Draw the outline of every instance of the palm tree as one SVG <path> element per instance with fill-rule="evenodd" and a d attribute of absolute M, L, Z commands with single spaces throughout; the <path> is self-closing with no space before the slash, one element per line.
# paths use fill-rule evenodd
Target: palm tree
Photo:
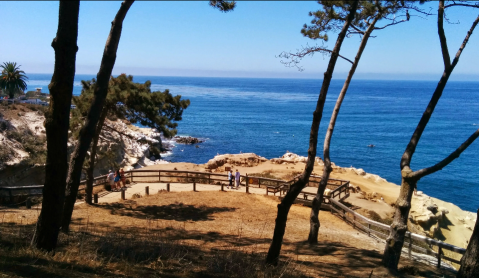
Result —
<path fill-rule="evenodd" d="M 27 86 L 25 80 L 29 78 L 25 74 L 25 72 L 19 69 L 20 65 L 18 65 L 14 62 L 4 62 L 0 67 L 2 70 L 0 82 L 0 88 L 8 93 L 10 98 L 14 98 L 15 92 L 19 90 L 26 90 Z"/>

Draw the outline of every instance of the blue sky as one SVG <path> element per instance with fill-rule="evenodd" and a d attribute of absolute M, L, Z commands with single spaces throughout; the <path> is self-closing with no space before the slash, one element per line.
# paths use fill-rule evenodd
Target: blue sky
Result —
<path fill-rule="evenodd" d="M 234 12 L 222 13 L 210 7 L 207 2 L 144 2 L 134 2 L 126 17 L 117 57 L 114 74 L 124 73 L 136 75 L 247 77 L 300 78 L 321 78 L 329 59 L 320 55 L 305 58 L 301 64 L 305 70 L 299 73 L 297 69 L 284 67 L 276 56 L 283 51 L 293 51 L 307 44 L 312 45 L 317 43 L 300 35 L 302 25 L 311 21 L 308 12 L 319 9 L 317 2 L 289 2 L 285 1 L 239 2 Z M 436 26 L 437 16 L 426 18 L 412 17 L 411 21 L 375 32 L 376 38 L 370 40 L 357 71 L 356 78 L 379 79 L 429 79 L 438 80 L 443 70 L 442 60 Z M 54 52 L 50 45 L 56 33 L 58 16 L 58 2 L 24 2 L 0 1 L 0 17 L 2 21 L 2 40 L 0 44 L 0 62 L 13 61 L 21 64 L 26 73 L 49 73 L 53 72 Z M 113 19 L 120 5 L 117 1 L 99 2 L 87 1 L 80 4 L 79 34 L 76 73 L 81 74 L 95 74 L 98 70 L 106 39 Z M 447 14 L 452 21 L 461 24 L 446 24 L 446 30 L 451 56 L 454 56 L 472 22 L 479 13 L 479 9 L 453 8 Z M 479 30 L 475 30 L 453 75 L 452 80 L 479 80 Z M 359 36 L 345 40 L 340 54 L 353 59 L 359 43 Z M 349 68 L 349 63 L 339 60 L 334 78 L 344 78 Z M 330 34 L 330 41 L 326 44 L 332 48 L 337 34 Z M 428 10 L 430 6 L 437 11 L 437 1 L 422 7 Z"/>

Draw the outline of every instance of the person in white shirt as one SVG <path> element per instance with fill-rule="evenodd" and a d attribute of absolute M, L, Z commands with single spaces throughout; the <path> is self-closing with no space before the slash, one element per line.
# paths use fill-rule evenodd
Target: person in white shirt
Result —
<path fill-rule="evenodd" d="M 240 185 L 240 171 L 239 173 L 238 169 L 236 169 L 235 177 L 236 183 L 236 189 L 239 189 Z"/>
<path fill-rule="evenodd" d="M 108 176 L 107 177 L 107 181 L 109 185 L 110 183 L 111 189 L 112 191 L 114 188 L 115 183 L 114 182 L 114 174 L 112 170 L 109 170 Z"/>

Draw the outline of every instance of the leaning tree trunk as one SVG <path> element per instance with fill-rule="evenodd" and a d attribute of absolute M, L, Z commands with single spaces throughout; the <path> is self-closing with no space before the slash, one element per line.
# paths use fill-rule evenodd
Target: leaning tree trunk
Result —
<path fill-rule="evenodd" d="M 62 225 L 63 232 L 68 233 L 72 214 L 78 191 L 84 159 L 94 136 L 96 127 L 99 120 L 102 109 L 104 105 L 108 89 L 109 80 L 116 60 L 116 55 L 121 35 L 123 21 L 129 9 L 134 1 L 123 1 L 121 6 L 113 21 L 109 36 L 106 43 L 99 71 L 97 75 L 97 81 L 95 85 L 94 97 L 84 125 L 80 132 L 78 143 L 71 157 L 70 166 L 67 183 L 67 194 L 64 206 Z"/>
<path fill-rule="evenodd" d="M 461 260 L 461 265 L 458 273 L 456 278 L 471 278 L 478 277 L 479 271 L 479 210 L 478 208 L 475 226 L 468 245 L 466 252 L 463 256 Z"/>
<path fill-rule="evenodd" d="M 357 54 L 339 95 L 332 114 L 325 138 L 323 150 L 324 158 L 324 164 L 322 178 L 318 187 L 317 194 L 312 202 L 312 207 L 310 217 L 310 230 L 308 238 L 308 242 L 311 244 L 317 244 L 318 240 L 318 232 L 320 227 L 320 223 L 318 215 L 323 201 L 325 188 L 326 189 L 330 174 L 332 170 L 329 151 L 331 140 L 335 125 L 341 106 L 361 57 L 370 36 L 380 16 L 378 14 L 371 24 L 365 32 L 360 44 Z"/>
<path fill-rule="evenodd" d="M 87 204 L 92 204 L 93 184 L 94 178 L 93 176 L 95 165 L 97 149 L 98 142 L 106 116 L 108 111 L 108 107 L 104 107 L 101 113 L 100 119 L 96 128 L 95 135 L 93 139 L 89 164 L 87 171 L 87 175 L 85 193 L 86 193 L 85 200 Z"/>
<path fill-rule="evenodd" d="M 47 144 L 47 154 L 45 172 L 45 181 L 43 191 L 42 209 L 37 222 L 32 244 L 40 249 L 51 251 L 55 249 L 57 242 L 61 221 L 68 167 L 67 148 L 70 112 L 71 102 L 75 72 L 75 66 L 77 47 L 79 1 L 60 1 L 58 28 L 57 34 L 52 43 L 55 53 L 55 60 L 54 73 L 49 88 L 51 97 L 49 109 L 46 115 L 45 123 Z"/>
<path fill-rule="evenodd" d="M 479 22 L 479 15 L 474 21 L 464 40 L 451 63 L 445 35 L 443 27 L 444 11 L 444 1 L 440 1 L 438 12 L 438 32 L 440 40 L 444 65 L 444 71 L 427 107 L 422 116 L 408 144 L 400 162 L 402 181 L 400 193 L 396 203 L 395 215 L 386 244 L 382 264 L 393 271 L 397 270 L 399 260 L 402 248 L 404 244 L 405 233 L 407 229 L 407 221 L 409 212 L 411 205 L 411 199 L 418 180 L 441 169 L 447 165 L 460 155 L 479 135 L 479 130 L 469 137 L 459 148 L 446 158 L 432 167 L 426 168 L 413 172 L 410 168 L 411 160 L 421 136 L 427 125 L 441 96 L 444 89 L 451 74 L 458 62 L 463 50 L 464 50 L 473 31 Z"/>
<path fill-rule="evenodd" d="M 411 201 L 414 190 L 416 188 L 417 180 L 403 177 L 412 171 L 408 168 L 409 172 L 406 170 L 401 171 L 403 175 L 401 185 L 400 194 L 395 204 L 396 208 L 393 222 L 390 229 L 390 233 L 386 241 L 386 248 L 383 257 L 383 264 L 391 270 L 397 270 L 398 263 L 400 258 L 405 236 L 407 229 L 407 221 L 411 205 Z"/>
<path fill-rule="evenodd" d="M 324 104 L 341 46 L 351 22 L 355 15 L 358 4 L 358 1 L 354 1 L 351 6 L 349 14 L 340 33 L 339 34 L 334 48 L 331 55 L 327 70 L 324 74 L 324 78 L 315 110 L 313 114 L 313 119 L 310 134 L 308 157 L 304 171 L 298 181 L 293 184 L 288 192 L 278 206 L 278 210 L 273 237 L 267 256 L 266 261 L 267 264 L 276 265 L 278 264 L 282 243 L 285 231 L 288 214 L 291 207 L 297 197 L 308 182 L 313 169 L 316 155 L 318 131 L 323 112 Z"/>

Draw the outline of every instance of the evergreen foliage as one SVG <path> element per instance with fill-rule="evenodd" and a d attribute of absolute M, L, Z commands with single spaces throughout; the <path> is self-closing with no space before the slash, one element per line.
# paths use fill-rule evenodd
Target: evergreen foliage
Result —
<path fill-rule="evenodd" d="M 210 0 L 210 6 L 211 6 L 218 9 L 223 12 L 233 11 L 236 6 L 236 2 L 234 1 L 213 0 Z"/>
<path fill-rule="evenodd" d="M 388 19 L 391 23 L 387 25 L 396 24 L 408 20 L 408 13 L 407 9 L 411 9 L 421 13 L 424 13 L 415 6 L 417 2 L 421 4 L 426 1 L 401 1 L 394 0 L 384 1 L 367 0 L 365 1 L 359 1 L 359 6 L 353 22 L 351 24 L 349 34 L 364 32 L 369 26 L 374 18 L 383 19 Z M 311 25 L 304 24 L 301 33 L 306 37 L 328 41 L 327 31 L 339 31 L 341 28 L 348 14 L 348 11 L 353 1 L 329 1 L 317 1 L 323 8 L 315 12 L 310 12 L 308 16 L 312 16 Z M 404 15 L 395 16 L 398 12 L 406 10 Z M 406 18 L 406 20 L 398 20 L 402 18 Z M 374 28 L 381 29 L 385 27 Z"/>
<path fill-rule="evenodd" d="M 2 70 L 0 78 L 0 88 L 4 90 L 9 94 L 9 98 L 14 98 L 15 93 L 19 92 L 22 90 L 26 90 L 27 86 L 26 81 L 29 78 L 26 76 L 24 71 L 20 70 L 20 65 L 17 66 L 17 62 L 4 62 L 0 67 Z"/>
<path fill-rule="evenodd" d="M 136 123 L 156 129 L 168 138 L 176 135 L 177 121 L 181 121 L 183 112 L 189 105 L 191 101 L 181 99 L 181 95 L 173 96 L 168 90 L 151 92 L 151 82 L 147 81 L 143 84 L 133 82 L 133 76 L 122 74 L 117 77 L 111 77 L 108 90 L 107 98 L 103 109 L 107 109 L 107 117 L 111 119 L 119 118 L 127 120 L 132 123 Z M 78 135 L 79 129 L 90 108 L 90 105 L 94 96 L 94 88 L 97 80 L 93 79 L 86 81 L 82 81 L 83 90 L 80 96 L 76 96 L 72 99 L 77 108 L 72 110 L 71 127 L 74 135 Z"/>

